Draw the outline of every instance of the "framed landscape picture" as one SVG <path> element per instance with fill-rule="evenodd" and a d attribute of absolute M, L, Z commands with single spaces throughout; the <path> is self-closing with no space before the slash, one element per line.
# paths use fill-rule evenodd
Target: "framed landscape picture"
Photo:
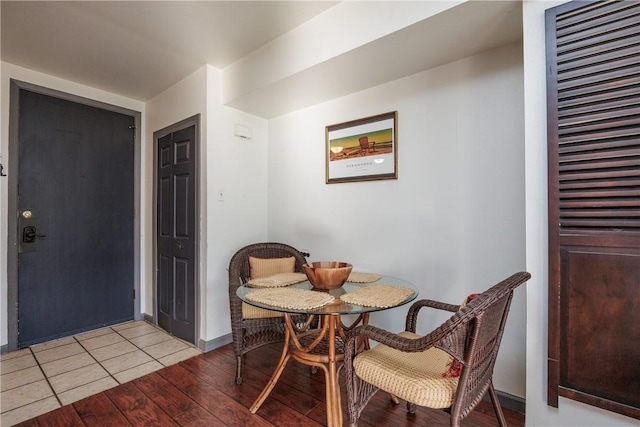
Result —
<path fill-rule="evenodd" d="M 325 131 L 326 139 L 326 184 L 359 181 L 389 179 L 397 179 L 397 111 L 328 126 Z"/>

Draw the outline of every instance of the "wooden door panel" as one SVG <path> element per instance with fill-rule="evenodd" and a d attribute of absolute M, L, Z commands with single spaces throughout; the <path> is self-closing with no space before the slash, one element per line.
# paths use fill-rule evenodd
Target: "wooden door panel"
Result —
<path fill-rule="evenodd" d="M 159 208 L 158 212 L 159 224 L 158 232 L 160 238 L 170 238 L 171 221 L 170 204 L 166 201 L 170 200 L 171 188 L 170 178 L 164 177 L 160 179 L 158 187 Z"/>
<path fill-rule="evenodd" d="M 189 288 L 191 284 L 190 277 L 190 271 L 192 263 L 189 259 L 181 258 L 175 258 L 174 268 L 175 274 L 175 310 L 174 317 L 176 321 L 191 323 L 194 321 L 190 318 L 192 311 L 192 307 L 189 306 L 194 302 L 189 300 L 189 296 L 190 292 Z"/>
<path fill-rule="evenodd" d="M 637 398 L 640 394 L 640 347 L 637 341 L 637 328 L 640 323 L 640 255 L 637 250 L 623 250 L 617 249 L 612 252 L 609 248 L 575 247 L 562 249 L 562 271 L 564 272 L 560 286 L 561 291 L 560 354 L 561 367 L 560 385 L 570 390 L 576 390 L 595 396 L 629 405 L 637 404 Z"/>
<path fill-rule="evenodd" d="M 158 311 L 159 318 L 158 321 L 161 327 L 166 328 L 164 329 L 170 328 L 171 306 L 171 288 L 170 288 L 172 281 L 171 279 L 173 270 L 171 266 L 171 261 L 170 257 L 159 255 L 159 269 L 157 281 Z"/>
<path fill-rule="evenodd" d="M 174 218 L 175 236 L 176 239 L 189 239 L 193 237 L 190 233 L 190 228 L 192 221 L 190 217 L 189 201 L 189 189 L 191 185 L 191 176 L 188 174 L 183 174 L 181 175 L 175 175 L 174 181 L 175 207 L 175 220 Z"/>

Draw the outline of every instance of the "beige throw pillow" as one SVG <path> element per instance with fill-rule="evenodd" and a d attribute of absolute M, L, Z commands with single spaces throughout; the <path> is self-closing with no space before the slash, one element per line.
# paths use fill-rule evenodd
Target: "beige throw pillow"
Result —
<path fill-rule="evenodd" d="M 277 258 L 264 259 L 250 256 L 249 259 L 251 279 L 257 279 L 283 273 L 291 273 L 295 272 L 295 257 Z M 243 303 L 243 318 L 247 319 L 256 318 L 261 318 L 278 317 L 283 316 L 283 313 L 256 307 Z"/>
<path fill-rule="evenodd" d="M 264 259 L 250 256 L 249 259 L 251 279 L 255 279 L 272 276 L 276 274 L 285 273 L 293 273 L 295 270 L 295 257 L 278 258 Z"/>

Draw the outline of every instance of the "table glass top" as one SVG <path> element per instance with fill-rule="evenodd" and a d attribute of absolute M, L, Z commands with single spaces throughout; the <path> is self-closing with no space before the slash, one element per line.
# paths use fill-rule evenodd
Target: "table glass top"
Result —
<path fill-rule="evenodd" d="M 356 314 L 379 311 L 404 305 L 414 300 L 418 294 L 416 287 L 412 284 L 404 280 L 389 276 L 382 276 L 378 281 L 367 283 L 356 283 L 346 282 L 342 287 L 327 291 L 314 289 L 309 281 L 307 281 L 281 288 L 270 288 L 273 289 L 297 289 L 327 293 L 335 298 L 333 302 L 318 308 L 304 309 L 278 306 L 254 301 L 247 299 L 247 295 L 259 289 L 248 286 L 240 286 L 237 291 L 237 296 L 243 301 L 251 305 L 258 307 L 281 312 L 325 315 L 336 314 L 344 315 L 349 314 Z M 376 307 L 346 303 L 339 298 L 343 295 L 348 294 L 367 286 L 383 285 L 397 287 L 409 288 L 413 293 L 399 301 L 391 302 L 389 306 L 381 307 Z"/>

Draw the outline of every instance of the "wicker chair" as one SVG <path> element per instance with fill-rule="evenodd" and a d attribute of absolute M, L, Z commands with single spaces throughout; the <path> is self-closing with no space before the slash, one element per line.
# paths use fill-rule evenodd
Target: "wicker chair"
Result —
<path fill-rule="evenodd" d="M 348 409 L 351 426 L 357 426 L 357 421 L 369 400 L 380 389 L 389 393 L 396 404 L 402 399 L 406 400 L 409 412 L 415 412 L 416 405 L 445 410 L 451 414 L 450 425 L 455 426 L 472 411 L 488 390 L 500 425 L 507 426 L 492 381 L 493 370 L 514 290 L 530 278 L 530 273 L 520 271 L 480 294 L 462 307 L 455 305 L 426 300 L 417 301 L 409 309 L 406 320 L 406 332 L 395 334 L 370 325 L 358 327 L 350 333 L 345 350 L 345 364 L 347 385 Z M 418 314 L 423 306 L 454 312 L 453 316 L 426 336 L 415 334 Z M 363 350 L 362 344 L 367 338 L 380 343 L 369 350 Z"/>
<path fill-rule="evenodd" d="M 310 254 L 301 252 L 291 246 L 281 243 L 267 242 L 248 245 L 238 250 L 230 260 L 229 269 L 229 297 L 233 344 L 234 352 L 237 360 L 236 377 L 236 384 L 242 384 L 242 356 L 248 352 L 263 345 L 284 340 L 284 319 L 281 313 L 263 311 L 265 317 L 261 317 L 260 309 L 251 309 L 248 305 L 244 307 L 245 314 L 248 309 L 254 311 L 250 319 L 243 316 L 243 303 L 236 295 L 237 288 L 251 279 L 251 272 L 249 258 L 254 257 L 264 259 L 295 257 L 295 272 L 303 272 L 303 266 L 306 262 L 306 258 Z M 306 317 L 300 315 L 301 319 L 293 318 L 302 323 L 306 322 Z"/>

